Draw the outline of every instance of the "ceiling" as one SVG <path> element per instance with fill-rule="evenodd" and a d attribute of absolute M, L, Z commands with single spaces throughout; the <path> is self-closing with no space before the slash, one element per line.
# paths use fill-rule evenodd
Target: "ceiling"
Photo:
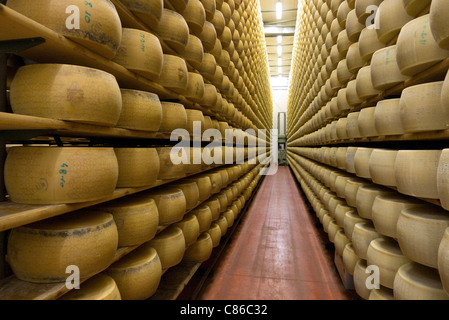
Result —
<path fill-rule="evenodd" d="M 298 0 L 260 0 L 261 6 L 262 17 L 264 24 L 264 28 L 266 40 L 268 56 L 270 68 L 270 73 L 272 77 L 289 77 L 290 69 L 291 65 L 294 36 L 297 14 Z M 278 1 L 282 1 L 282 17 L 277 20 L 276 13 L 276 4 Z M 280 34 L 282 36 L 282 40 L 277 38 Z M 281 49 L 282 53 L 277 51 Z"/>

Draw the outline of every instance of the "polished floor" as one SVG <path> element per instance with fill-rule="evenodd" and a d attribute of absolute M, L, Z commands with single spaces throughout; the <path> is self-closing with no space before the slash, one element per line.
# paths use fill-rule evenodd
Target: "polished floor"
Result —
<path fill-rule="evenodd" d="M 274 176 L 266 176 L 252 204 L 206 283 L 196 299 L 201 300 L 347 300 L 355 298 L 353 291 L 344 288 L 333 261 L 333 251 L 326 248 L 326 235 L 316 224 L 318 220 L 308 210 L 305 203 L 304 195 L 300 192 L 289 167 L 280 167 Z"/>

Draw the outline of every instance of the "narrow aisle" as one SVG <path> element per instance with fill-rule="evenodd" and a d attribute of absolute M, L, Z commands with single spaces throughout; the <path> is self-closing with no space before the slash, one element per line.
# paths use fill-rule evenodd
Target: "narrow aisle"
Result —
<path fill-rule="evenodd" d="M 308 212 L 291 172 L 288 167 L 280 167 L 276 175 L 266 177 L 243 221 L 217 265 L 211 277 L 197 298 L 201 300 L 333 300 L 350 299 L 350 295 L 344 288 L 332 260 L 326 252 L 319 230 L 315 227 L 313 217 Z"/>

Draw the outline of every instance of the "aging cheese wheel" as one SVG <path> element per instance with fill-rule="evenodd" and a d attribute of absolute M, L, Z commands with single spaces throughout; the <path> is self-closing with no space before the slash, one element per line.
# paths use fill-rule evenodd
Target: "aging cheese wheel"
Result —
<path fill-rule="evenodd" d="M 99 273 L 85 281 L 81 284 L 79 289 L 71 290 L 67 293 L 58 299 L 60 300 L 121 300 L 121 296 L 118 288 L 116 283 L 113 278 L 103 273 Z"/>
<path fill-rule="evenodd" d="M 162 71 L 160 76 L 156 82 L 165 88 L 172 90 L 177 93 L 183 94 L 187 91 L 188 83 L 188 71 L 186 63 L 184 59 L 180 57 L 174 55 L 164 54 Z"/>
<path fill-rule="evenodd" d="M 375 265 L 379 267 L 379 281 L 381 285 L 391 289 L 394 287 L 394 280 L 397 272 L 400 267 L 405 264 L 411 262 L 409 259 L 404 256 L 398 244 L 395 240 L 388 238 L 380 238 L 378 239 L 372 240 L 368 248 L 367 255 L 367 265 Z"/>
<path fill-rule="evenodd" d="M 190 246 L 192 244 L 196 241 L 200 234 L 199 229 L 200 228 L 199 223 L 197 218 L 194 214 L 190 213 L 189 213 L 184 216 L 184 217 L 182 221 L 172 224 L 175 226 L 181 229 L 183 233 L 184 238 L 186 247 Z"/>
<path fill-rule="evenodd" d="M 354 230 L 354 226 L 358 223 L 366 222 L 368 223 L 371 221 L 368 219 L 366 219 L 359 216 L 355 210 L 351 211 L 347 211 L 344 216 L 343 225 L 344 230 L 345 234 L 348 238 L 352 240 L 352 235 Z"/>
<path fill-rule="evenodd" d="M 337 11 L 337 18 L 339 23 L 342 28 L 345 28 L 348 14 L 351 10 L 347 1 L 343 1 L 340 5 Z"/>
<path fill-rule="evenodd" d="M 5 185 L 11 201 L 20 203 L 33 204 L 51 204 L 74 203 L 97 200 L 112 195 L 116 187 L 119 173 L 117 159 L 113 148 L 69 147 L 47 147 L 34 146 L 30 147 L 14 147 L 9 149 L 4 169 Z"/>
<path fill-rule="evenodd" d="M 351 241 L 345 234 L 343 229 L 338 229 L 334 237 L 335 252 L 340 256 L 342 256 L 346 245 L 349 243 L 351 243 Z"/>
<path fill-rule="evenodd" d="M 358 95 L 360 99 L 365 100 L 375 96 L 382 92 L 379 90 L 374 88 L 371 76 L 371 66 L 367 66 L 360 69 L 357 75 L 356 82 L 356 87 L 357 95 Z"/>
<path fill-rule="evenodd" d="M 180 147 L 156 147 L 159 157 L 159 164 L 160 168 L 159 172 L 158 179 L 162 180 L 173 179 L 179 179 L 184 177 L 186 173 L 187 163 L 189 159 L 188 149 Z"/>
<path fill-rule="evenodd" d="M 105 126 L 115 126 L 119 119 L 122 106 L 122 100 L 119 86 L 114 76 L 103 71 L 79 66 L 60 64 L 36 64 L 21 67 L 14 76 L 10 90 L 10 100 L 12 112 L 20 114 L 62 120 L 67 120 Z"/>
<path fill-rule="evenodd" d="M 347 17 L 346 26 L 346 30 L 348 37 L 349 41 L 353 42 L 357 42 L 359 38 L 361 32 L 365 27 L 365 23 L 360 23 L 356 14 L 355 8 L 348 13 Z"/>
<path fill-rule="evenodd" d="M 174 226 L 170 226 L 162 231 L 153 239 L 146 244 L 146 245 L 155 249 L 160 260 L 162 270 L 165 270 L 178 264 L 182 261 L 185 251 L 185 241 L 183 233 L 181 229 Z"/>
<path fill-rule="evenodd" d="M 79 275 L 82 280 L 106 269 L 113 262 L 118 244 L 118 234 L 114 220 L 111 214 L 99 211 L 85 210 L 70 213 L 44 220 L 20 227 L 12 229 L 8 239 L 7 250 L 7 260 L 12 270 L 18 279 L 36 283 L 42 283 L 65 282 L 68 276 L 66 268 L 73 265 L 79 267 Z"/>
<path fill-rule="evenodd" d="M 157 80 L 161 75 L 163 63 L 163 53 L 161 45 L 158 38 L 151 33 L 136 29 L 123 28 L 122 40 L 118 51 L 113 61 L 142 76 L 151 80 Z"/>
<path fill-rule="evenodd" d="M 198 35 L 202 32 L 204 24 L 206 20 L 206 14 L 202 3 L 198 0 L 189 0 L 185 9 L 181 13 L 193 34 Z"/>
<path fill-rule="evenodd" d="M 119 168 L 119 172 L 117 184 L 117 187 L 137 187 L 150 186 L 156 183 L 159 173 L 159 158 L 157 150 L 154 148 L 116 148 L 114 149 L 117 159 Z"/>
<path fill-rule="evenodd" d="M 221 229 L 220 227 L 216 222 L 212 223 L 210 228 L 206 231 L 210 236 L 212 241 L 212 245 L 214 249 L 216 247 L 219 245 L 221 238 Z"/>
<path fill-rule="evenodd" d="M 209 198 L 212 194 L 211 190 L 212 186 L 212 183 L 210 177 L 206 175 L 195 175 L 195 176 L 182 180 L 187 182 L 194 181 L 196 182 L 198 187 L 199 193 L 199 202 L 203 202 Z"/>
<path fill-rule="evenodd" d="M 447 294 L 449 294 L 449 228 L 446 228 L 443 237 L 439 246 L 438 255 L 438 268 L 442 283 L 444 289 Z"/>
<path fill-rule="evenodd" d="M 208 51 L 212 51 L 215 46 L 215 45 L 217 38 L 217 34 L 214 26 L 211 22 L 207 21 L 205 21 L 202 31 L 198 36 L 202 42 L 204 48 Z"/>
<path fill-rule="evenodd" d="M 447 1 L 441 0 L 434 0 L 431 5 L 430 12 L 430 24 L 432 33 L 439 46 L 444 49 L 449 50 L 449 20 L 447 15 L 449 11 L 449 5 Z"/>
<path fill-rule="evenodd" d="M 354 287 L 356 292 L 361 298 L 366 300 L 370 298 L 369 297 L 372 290 L 367 287 L 367 282 L 369 275 L 369 271 L 367 274 L 367 265 L 366 260 L 362 259 L 359 259 L 355 266 L 354 271 L 353 278 L 354 276 Z"/>
<path fill-rule="evenodd" d="M 363 108 L 360 112 L 359 116 L 357 120 L 357 123 L 360 134 L 363 138 L 379 136 L 375 126 L 375 120 L 374 115 L 375 111 L 375 107 L 369 107 L 367 108 Z"/>
<path fill-rule="evenodd" d="M 346 90 L 343 89 L 341 95 L 339 90 L 338 98 L 340 101 L 340 97 L 344 100 L 340 102 L 344 105 L 341 106 L 339 100 L 339 109 L 349 109 L 352 107 L 360 105 L 364 100 L 361 99 L 357 93 L 356 80 L 352 80 L 348 82 Z"/>
<path fill-rule="evenodd" d="M 359 42 L 358 42 L 351 44 L 348 50 L 346 60 L 348 71 L 353 74 L 355 74 L 364 66 L 365 62 L 362 58 L 360 53 L 359 46 Z"/>
<path fill-rule="evenodd" d="M 447 149 L 443 149 L 441 153 L 438 166 L 437 178 L 437 182 L 438 194 L 442 207 L 447 210 L 449 207 L 449 200 L 448 177 L 448 172 L 449 154 Z"/>
<path fill-rule="evenodd" d="M 161 103 L 162 109 L 162 119 L 159 131 L 162 132 L 170 132 L 176 129 L 187 129 L 187 113 L 185 108 L 183 104 L 172 102 L 165 102 L 165 101 Z"/>
<path fill-rule="evenodd" d="M 357 150 L 357 147 L 348 147 L 346 154 L 346 160 L 345 158 L 346 167 L 346 171 L 350 173 L 355 173 L 354 162 L 354 157 Z"/>
<path fill-rule="evenodd" d="M 187 45 L 185 49 L 185 50 L 179 55 L 185 59 L 185 61 L 192 65 L 193 67 L 198 69 L 201 65 L 204 55 L 204 49 L 201 40 L 197 37 L 195 35 L 189 34 Z"/>
<path fill-rule="evenodd" d="M 370 62 L 374 53 L 385 46 L 379 39 L 375 28 L 364 28 L 361 33 L 359 39 L 359 49 L 361 58 L 367 62 Z"/>
<path fill-rule="evenodd" d="M 202 75 L 208 79 L 213 79 L 214 75 L 215 75 L 216 67 L 217 66 L 215 57 L 212 54 L 208 53 L 204 53 L 203 59 L 200 66 L 199 66 L 198 70 Z"/>
<path fill-rule="evenodd" d="M 382 100 L 377 103 L 374 115 L 375 121 L 375 126 L 378 133 L 385 136 L 392 135 L 400 135 L 405 133 L 401 120 L 401 116 L 400 99 L 385 99 L 387 100 Z"/>
<path fill-rule="evenodd" d="M 116 126 L 122 128 L 145 131 L 158 131 L 160 127 L 162 119 L 162 108 L 161 103 L 157 95 L 149 92 L 125 89 L 121 89 L 122 101 L 122 107 L 119 119 Z"/>
<path fill-rule="evenodd" d="M 335 243 L 335 237 L 337 232 L 342 229 L 337 223 L 335 219 L 332 220 L 328 222 L 327 229 L 328 237 L 330 242 Z"/>
<path fill-rule="evenodd" d="M 410 87 L 403 90 L 400 101 L 400 115 L 402 126 L 407 134 L 408 133 L 426 131 L 443 130 L 448 127 L 449 119 L 449 112 L 441 100 L 442 90 L 444 82 L 440 81 L 441 82 L 435 82 L 427 83 Z"/>
<path fill-rule="evenodd" d="M 378 24 L 376 31 L 379 39 L 381 43 L 387 44 L 393 39 L 401 32 L 401 28 L 410 21 L 414 19 L 406 12 L 404 7 L 402 1 L 390 0 L 384 0 L 379 6 L 376 17 Z"/>
<path fill-rule="evenodd" d="M 188 74 L 188 83 L 187 88 L 185 93 L 185 97 L 192 101 L 197 103 L 201 102 L 204 96 L 204 80 L 201 74 L 190 72 Z"/>
<path fill-rule="evenodd" d="M 433 65 L 449 57 L 449 51 L 440 48 L 434 38 L 430 29 L 430 15 L 428 14 L 410 21 L 403 27 L 397 41 L 397 61 L 402 74 L 412 76 L 427 69 Z"/>
<path fill-rule="evenodd" d="M 217 10 L 216 10 L 211 21 L 215 28 L 217 33 L 217 36 L 220 37 L 224 30 L 225 25 L 225 21 L 224 16 L 221 11 Z"/>
<path fill-rule="evenodd" d="M 382 186 L 373 185 L 371 186 L 359 186 L 356 196 L 356 205 L 358 214 L 363 218 L 372 220 L 372 209 L 373 203 L 377 196 L 384 195 L 388 195 L 397 194 L 397 192 L 393 190 L 381 187 Z"/>
<path fill-rule="evenodd" d="M 162 15 L 162 11 L 164 6 L 163 0 L 122 0 L 121 2 L 143 22 L 147 25 L 153 30 L 157 28 Z"/>
<path fill-rule="evenodd" d="M 371 64 L 371 77 L 372 83 L 374 88 L 378 90 L 385 90 L 390 88 L 405 81 L 410 77 L 402 74 L 400 70 L 396 58 L 397 46 L 395 45 L 384 48 L 380 49 L 375 52 L 372 57 Z"/>
<path fill-rule="evenodd" d="M 204 7 L 206 14 L 206 18 L 208 21 L 212 19 L 216 10 L 216 1 L 210 0 L 201 0 L 202 3 Z M 223 8 L 220 10 L 225 10 L 225 8 Z M 229 8 L 229 5 L 228 6 Z"/>
<path fill-rule="evenodd" d="M 347 243 L 344 248 L 342 258 L 344 267 L 346 272 L 352 275 L 354 274 L 354 270 L 357 263 L 360 259 L 355 253 L 353 248 L 352 243 Z"/>
<path fill-rule="evenodd" d="M 354 158 L 354 166 L 355 172 L 358 177 L 366 178 L 370 178 L 369 167 L 369 162 L 371 154 L 373 150 L 373 148 L 365 148 L 359 147 L 355 153 Z"/>
<path fill-rule="evenodd" d="M 360 23 L 364 24 L 365 25 L 368 23 L 374 22 L 374 17 L 375 11 L 371 10 L 373 9 L 377 9 L 377 7 L 381 4 L 383 0 L 356 0 L 355 3 L 355 7 L 356 15 Z"/>
<path fill-rule="evenodd" d="M 159 217 L 159 225 L 168 225 L 182 220 L 186 212 L 186 200 L 184 194 L 181 189 L 172 187 L 166 187 L 156 188 L 146 192 L 141 196 L 154 200 L 158 209 Z"/>
<path fill-rule="evenodd" d="M 394 171 L 394 166 L 398 150 L 378 149 L 373 149 L 369 159 L 369 171 L 372 181 L 376 184 L 387 186 L 396 186 L 395 176 Z"/>
<path fill-rule="evenodd" d="M 437 270 L 413 262 L 404 265 L 399 269 L 395 278 L 393 291 L 395 300 L 449 300 L 449 295 L 444 290 L 441 283 L 440 277 Z"/>
<path fill-rule="evenodd" d="M 107 275 L 113 278 L 117 284 L 122 298 L 122 300 L 145 300 L 152 296 L 156 291 L 159 285 L 162 274 L 162 266 L 157 251 L 147 243 L 146 243 L 131 252 L 107 268 L 104 272 Z"/>
<path fill-rule="evenodd" d="M 206 231 L 211 227 L 212 221 L 212 212 L 209 206 L 208 206 L 204 204 L 192 210 L 191 213 L 196 216 L 197 219 L 199 224 L 199 232 L 201 233 Z"/>
<path fill-rule="evenodd" d="M 349 139 L 350 138 L 360 138 L 361 136 L 358 125 L 358 118 L 360 114 L 360 112 L 352 112 L 347 115 L 347 127 L 346 127 Z"/>
<path fill-rule="evenodd" d="M 162 14 L 161 18 L 157 27 L 155 31 L 159 38 L 166 44 L 178 53 L 182 53 L 185 49 L 187 45 L 189 36 L 189 27 L 186 21 L 182 15 L 177 12 L 164 8 Z"/>
<path fill-rule="evenodd" d="M 368 299 L 371 300 L 394 300 L 394 294 L 392 289 L 381 286 L 380 287 L 379 289 L 372 289 L 371 291 Z"/>
<path fill-rule="evenodd" d="M 222 237 L 227 233 L 228 227 L 228 223 L 226 218 L 222 215 L 219 215 L 221 216 L 214 222 L 219 226 L 221 233 L 221 237 Z"/>
<path fill-rule="evenodd" d="M 158 209 L 154 200 L 149 198 L 143 198 L 136 195 L 122 198 L 106 203 L 100 205 L 98 209 L 112 214 L 118 231 L 118 247 L 139 245 L 152 239 L 156 234 L 159 223 L 159 214 Z"/>
<path fill-rule="evenodd" d="M 196 262 L 203 262 L 209 259 L 212 253 L 213 247 L 213 243 L 210 233 L 204 232 L 198 237 L 197 241 L 187 248 L 184 256 L 183 261 Z"/>
<path fill-rule="evenodd" d="M 7 6 L 29 18 L 78 43 L 96 53 L 100 54 L 108 59 L 112 59 L 115 55 L 119 47 L 121 40 L 121 23 L 120 18 L 115 7 L 111 1 L 107 0 L 96 1 L 94 5 L 88 2 L 80 0 L 66 0 L 55 3 L 50 0 L 42 0 L 30 2 L 25 0 L 7 0 Z M 76 6 L 80 11 L 79 28 L 76 24 L 72 25 L 76 19 L 69 19 L 70 15 L 74 15 L 74 10 L 71 6 Z M 67 10 L 71 9 L 68 15 Z M 69 24 L 71 28 L 67 28 Z"/>
<path fill-rule="evenodd" d="M 434 268 L 438 268 L 438 249 L 446 229 L 449 225 L 449 216 L 446 211 L 437 206 L 429 205 L 427 206 L 414 207 L 402 210 L 397 223 L 397 230 L 398 242 L 404 255 L 410 259 L 421 264 Z"/>
<path fill-rule="evenodd" d="M 198 110 L 190 109 L 186 109 L 187 119 L 187 130 L 194 139 L 202 140 L 201 139 L 202 135 L 202 130 L 204 127 L 204 117 L 202 111 Z"/>
<path fill-rule="evenodd" d="M 194 181 L 190 180 L 186 181 L 183 180 L 177 181 L 171 184 L 173 187 L 181 189 L 186 199 L 186 210 L 190 210 L 194 208 L 200 203 L 199 198 L 199 191 L 198 184 Z"/>
<path fill-rule="evenodd" d="M 439 197 L 437 186 L 437 176 L 439 160 L 442 152 L 441 150 L 400 150 L 396 157 L 394 169 L 395 171 L 395 178 L 398 191 L 404 194 L 417 197 L 433 199 L 438 199 Z"/>
<path fill-rule="evenodd" d="M 430 6 L 432 0 L 403 0 L 403 4 L 408 14 L 414 17 L 415 17 L 422 12 L 423 12 L 426 7 Z"/>
<path fill-rule="evenodd" d="M 367 260 L 367 254 L 368 248 L 370 244 L 374 239 L 383 238 L 383 236 L 377 232 L 371 222 L 364 222 L 355 224 L 354 229 L 352 235 L 352 243 L 355 251 L 358 256 L 363 259 Z"/>

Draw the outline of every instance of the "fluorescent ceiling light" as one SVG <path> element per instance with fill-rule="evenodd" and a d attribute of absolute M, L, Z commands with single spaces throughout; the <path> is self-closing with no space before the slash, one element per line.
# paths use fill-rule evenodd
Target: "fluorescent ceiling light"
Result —
<path fill-rule="evenodd" d="M 279 56 L 283 55 L 282 54 L 282 46 L 278 45 L 277 48 L 278 57 Z"/>
<path fill-rule="evenodd" d="M 277 63 L 278 61 L 278 66 L 281 66 L 282 64 L 282 58 L 278 58 Z"/>
<path fill-rule="evenodd" d="M 276 4 L 276 19 L 281 19 L 282 17 L 282 2 L 280 1 L 279 0 Z"/>
<path fill-rule="evenodd" d="M 282 72 L 282 68 L 280 65 L 278 68 L 278 73 L 281 74 Z"/>
<path fill-rule="evenodd" d="M 280 44 L 281 44 L 283 39 L 282 35 L 278 35 L 277 38 L 277 43 Z"/>

